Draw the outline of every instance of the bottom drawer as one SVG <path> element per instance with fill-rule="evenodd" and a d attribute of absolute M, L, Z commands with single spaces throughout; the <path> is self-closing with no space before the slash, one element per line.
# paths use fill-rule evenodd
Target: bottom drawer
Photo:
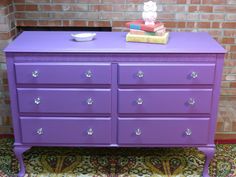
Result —
<path fill-rule="evenodd" d="M 167 144 L 169 145 L 174 144 L 172 145 L 181 144 L 207 144 L 208 138 L 209 118 L 157 118 L 119 118 L 119 127 L 118 140 L 119 144 L 135 144 L 139 145 L 150 144 L 156 145 L 155 144 L 163 145 Z"/>
<path fill-rule="evenodd" d="M 23 143 L 65 143 L 96 144 L 111 144 L 111 118 L 98 118 L 94 119 L 90 118 L 70 118 L 66 117 L 62 118 L 34 117 L 20 117 L 21 125 L 22 139 Z"/>

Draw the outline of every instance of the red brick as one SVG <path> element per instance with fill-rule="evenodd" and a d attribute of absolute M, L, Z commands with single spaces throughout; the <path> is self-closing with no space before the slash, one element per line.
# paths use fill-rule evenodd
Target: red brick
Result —
<path fill-rule="evenodd" d="M 173 12 L 171 13 L 176 12 L 181 12 L 185 11 L 185 6 L 178 6 L 174 5 L 170 5 L 168 6 L 164 6 L 163 9 L 164 12 Z"/>
<path fill-rule="evenodd" d="M 236 45 L 232 46 L 231 44 L 230 49 L 230 51 L 232 51 L 236 52 Z"/>
<path fill-rule="evenodd" d="M 226 10 L 226 6 L 222 6 L 224 5 L 220 6 L 214 6 L 213 8 L 213 12 L 225 12 Z"/>
<path fill-rule="evenodd" d="M 165 23 L 164 21 L 165 27 L 170 28 L 176 28 L 177 24 L 176 22 L 172 21 L 168 22 L 170 21 L 166 21 Z"/>
<path fill-rule="evenodd" d="M 0 40 L 6 40 L 10 39 L 11 36 L 9 32 L 1 32 L 0 35 Z"/>
<path fill-rule="evenodd" d="M 90 11 L 112 11 L 112 6 L 110 5 L 90 5 L 89 8 Z"/>
<path fill-rule="evenodd" d="M 162 14 L 158 14 L 158 19 L 161 20 L 174 19 L 175 19 L 175 14 L 174 14 L 160 13 Z"/>
<path fill-rule="evenodd" d="M 126 0 L 101 0 L 101 3 L 105 3 L 114 4 L 112 3 L 122 4 L 126 2 Z M 131 2 L 127 0 L 127 3 L 129 3 Z M 131 3 L 135 3 L 137 2 L 133 2 Z M 131 1 L 132 1 L 133 0 L 131 0 Z M 136 0 L 134 0 L 134 1 L 135 1 Z M 140 0 L 140 1 L 141 1 L 142 0 Z"/>
<path fill-rule="evenodd" d="M 211 6 L 200 6 L 199 9 L 199 11 L 204 12 L 212 12 L 213 11 L 213 7 Z"/>
<path fill-rule="evenodd" d="M 223 22 L 222 25 L 223 28 L 236 28 L 236 22 Z"/>
<path fill-rule="evenodd" d="M 186 22 L 186 27 L 189 28 L 194 28 L 195 24 L 195 22 Z"/>
<path fill-rule="evenodd" d="M 105 19 L 109 20 L 107 19 L 118 20 L 123 19 L 124 18 L 123 14 L 124 15 L 123 13 L 100 13 L 100 19 Z"/>
<path fill-rule="evenodd" d="M 227 6 L 226 9 L 226 13 L 236 13 L 236 7 L 232 5 L 233 6 Z"/>
<path fill-rule="evenodd" d="M 186 26 L 186 22 L 177 22 L 177 28 L 185 28 Z"/>
<path fill-rule="evenodd" d="M 39 20 L 38 25 L 41 26 L 61 26 L 61 20 Z"/>
<path fill-rule="evenodd" d="M 224 20 L 224 14 L 201 14 L 200 17 L 200 19 L 205 20 L 216 21 L 220 21 Z"/>
<path fill-rule="evenodd" d="M 194 12 L 198 11 L 197 8 L 197 6 L 189 6 L 188 8 L 188 12 Z"/>
<path fill-rule="evenodd" d="M 0 6 L 6 6 L 11 4 L 12 2 L 12 0 L 1 0 L 0 2 Z"/>
<path fill-rule="evenodd" d="M 139 3 L 143 4 L 144 1 L 142 0 L 126 0 L 127 3 Z"/>
<path fill-rule="evenodd" d="M 115 21 L 113 22 L 112 23 L 112 27 L 125 27 L 125 23 L 127 23 L 127 21 Z"/>
<path fill-rule="evenodd" d="M 217 5 L 222 4 L 226 4 L 227 2 L 227 0 L 202 0 L 202 3 L 205 4 L 216 4 Z"/>
<path fill-rule="evenodd" d="M 38 6 L 36 5 L 15 5 L 16 12 L 17 11 L 37 11 L 38 10 Z"/>
<path fill-rule="evenodd" d="M 40 10 L 47 11 L 62 11 L 62 6 L 60 5 L 41 5 L 39 6 Z"/>
<path fill-rule="evenodd" d="M 137 4 L 114 4 L 112 7 L 112 11 L 118 11 L 116 12 L 121 11 L 127 11 L 125 12 L 130 11 L 139 11 L 139 8 Z"/>
<path fill-rule="evenodd" d="M 186 4 L 186 0 L 177 0 L 177 4 Z"/>
<path fill-rule="evenodd" d="M 201 2 L 201 0 L 191 0 L 190 3 L 191 4 L 200 4 Z"/>
<path fill-rule="evenodd" d="M 37 21 L 35 20 L 17 20 L 17 26 L 36 26 L 37 25 Z"/>
<path fill-rule="evenodd" d="M 95 27 L 111 27 L 111 25 L 110 21 L 88 21 L 88 26 Z"/>
<path fill-rule="evenodd" d="M 230 88 L 236 88 L 236 82 L 231 82 L 230 84 Z"/>
<path fill-rule="evenodd" d="M 198 22 L 197 25 L 198 28 L 210 28 L 210 22 Z"/>
<path fill-rule="evenodd" d="M 236 36 L 236 30 L 232 29 L 233 30 L 226 30 L 225 28 L 224 32 L 224 36 L 229 36 L 233 37 Z"/>
<path fill-rule="evenodd" d="M 211 28 L 220 28 L 220 23 L 218 22 L 212 22 Z"/>

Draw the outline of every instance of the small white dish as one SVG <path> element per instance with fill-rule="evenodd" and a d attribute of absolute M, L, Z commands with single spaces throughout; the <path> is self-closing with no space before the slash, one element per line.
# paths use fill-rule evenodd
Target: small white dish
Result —
<path fill-rule="evenodd" d="M 81 41 L 79 42 L 85 41 L 89 41 L 93 40 L 93 39 L 96 35 L 96 33 L 79 33 L 75 34 L 71 34 L 71 35 L 75 41 Z"/>

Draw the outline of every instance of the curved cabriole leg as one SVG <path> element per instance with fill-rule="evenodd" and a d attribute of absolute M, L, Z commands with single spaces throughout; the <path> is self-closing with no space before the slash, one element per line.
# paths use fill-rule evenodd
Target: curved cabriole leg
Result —
<path fill-rule="evenodd" d="M 203 177 L 210 177 L 209 174 L 208 169 L 210 162 L 214 156 L 215 151 L 215 147 L 199 147 L 198 150 L 203 152 L 205 155 L 205 162 L 203 172 Z"/>
<path fill-rule="evenodd" d="M 29 147 L 21 147 L 19 146 L 17 147 L 18 146 L 14 147 L 14 152 L 19 162 L 20 166 L 20 170 L 18 174 L 18 177 L 24 177 L 25 173 L 25 166 L 23 160 L 23 153 L 31 148 Z"/>

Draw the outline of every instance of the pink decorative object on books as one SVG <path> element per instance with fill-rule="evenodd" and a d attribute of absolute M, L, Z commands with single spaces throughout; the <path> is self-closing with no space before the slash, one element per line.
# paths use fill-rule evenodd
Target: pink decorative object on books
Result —
<path fill-rule="evenodd" d="M 144 10 L 142 14 L 142 17 L 145 22 L 145 25 L 155 25 L 155 21 L 157 17 L 157 11 L 156 13 L 157 7 L 156 3 L 152 1 L 147 1 L 149 2 L 144 2 L 144 5 L 143 10 Z"/>

